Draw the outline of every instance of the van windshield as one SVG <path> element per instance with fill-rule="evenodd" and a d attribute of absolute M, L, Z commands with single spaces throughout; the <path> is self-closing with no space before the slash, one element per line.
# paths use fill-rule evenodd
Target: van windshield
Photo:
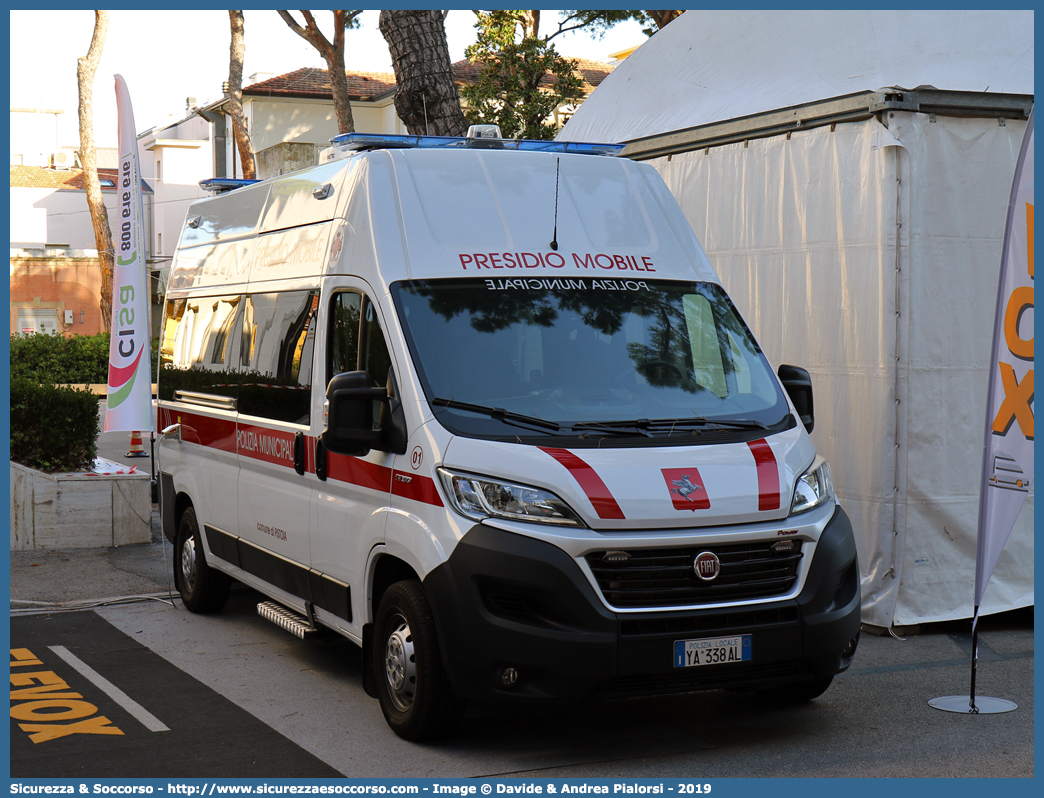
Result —
<path fill-rule="evenodd" d="M 454 433 L 472 437 L 511 439 L 568 435 L 582 439 L 630 438 L 660 445 L 667 436 L 693 443 L 693 436 L 757 438 L 795 424 L 772 370 L 721 286 L 702 282 L 568 278 L 530 278 L 526 279 L 458 279 L 398 282 L 392 286 L 393 296 L 427 398 L 440 422 Z"/>

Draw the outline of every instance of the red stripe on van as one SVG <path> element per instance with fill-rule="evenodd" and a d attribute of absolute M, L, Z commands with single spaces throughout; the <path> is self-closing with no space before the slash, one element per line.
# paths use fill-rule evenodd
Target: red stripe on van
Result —
<path fill-rule="evenodd" d="M 375 464 L 360 458 L 327 452 L 327 475 L 329 479 L 350 483 L 361 487 L 383 492 L 389 492 L 391 488 L 392 468 Z"/>
<path fill-rule="evenodd" d="M 236 439 L 239 455 L 293 469 L 294 465 L 294 433 L 240 422 L 236 431 Z"/>
<path fill-rule="evenodd" d="M 397 471 L 385 466 L 377 465 L 361 458 L 327 453 L 328 479 L 348 483 L 381 492 L 389 492 L 397 496 L 439 507 L 444 506 L 433 479 L 429 477 Z"/>
<path fill-rule="evenodd" d="M 418 501 L 439 507 L 444 506 L 433 479 L 427 477 L 394 470 L 392 477 L 392 486 L 391 490 L 394 495 Z"/>
<path fill-rule="evenodd" d="M 590 500 L 599 518 L 606 519 L 626 519 L 624 514 L 610 491 L 592 467 L 570 451 L 563 449 L 540 447 L 543 451 L 567 468 Z"/>
<path fill-rule="evenodd" d="M 161 429 L 181 420 L 183 441 L 237 454 L 237 436 L 240 444 L 238 451 L 239 455 L 293 468 L 293 433 L 243 423 L 239 425 L 239 436 L 235 421 L 186 412 L 180 409 L 159 408 L 158 416 Z M 429 477 L 401 472 L 354 457 L 327 453 L 328 479 L 347 483 L 440 507 L 444 506 L 433 479 Z M 315 438 L 306 435 L 306 471 L 315 473 Z M 411 477 L 409 482 L 393 479 L 393 473 Z"/>
<path fill-rule="evenodd" d="M 161 408 L 159 412 L 160 429 L 175 423 L 181 423 L 181 438 L 184 442 L 196 444 L 235 454 L 237 450 L 236 443 L 236 422 L 231 419 L 210 417 L 190 412 Z"/>
<path fill-rule="evenodd" d="M 779 509 L 781 501 L 779 473 L 776 459 L 770 447 L 765 439 L 747 442 L 756 462 L 759 490 L 759 511 L 774 510 Z"/>

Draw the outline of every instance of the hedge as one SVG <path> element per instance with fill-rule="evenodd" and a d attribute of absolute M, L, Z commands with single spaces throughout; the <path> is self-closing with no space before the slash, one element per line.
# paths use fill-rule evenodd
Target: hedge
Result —
<path fill-rule="evenodd" d="M 10 460 L 44 472 L 63 472 L 89 470 L 92 466 L 97 454 L 97 439 L 99 432 L 99 409 L 98 398 L 88 390 L 39 384 L 36 379 L 11 376 Z"/>
<path fill-rule="evenodd" d="M 108 332 L 85 337 L 78 335 L 66 337 L 57 333 L 49 334 L 12 334 L 10 341 L 10 358 L 11 378 L 24 377 L 42 384 L 105 384 L 108 379 L 108 362 L 110 339 Z M 155 382 L 155 358 L 158 341 L 153 340 L 151 361 L 153 376 L 151 381 Z"/>

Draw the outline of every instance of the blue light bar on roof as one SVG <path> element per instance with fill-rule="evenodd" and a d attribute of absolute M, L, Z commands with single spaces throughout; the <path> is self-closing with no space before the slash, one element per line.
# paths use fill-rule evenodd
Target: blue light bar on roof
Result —
<path fill-rule="evenodd" d="M 260 181 L 249 179 L 224 178 L 212 178 L 199 181 L 199 185 L 202 189 L 216 193 L 220 193 L 255 184 Z"/>
<path fill-rule="evenodd" d="M 343 151 L 362 151 L 374 149 L 417 148 L 459 148 L 516 150 L 567 154 L 606 155 L 615 156 L 620 154 L 625 145 L 617 144 L 510 139 L 371 134 L 357 133 L 346 133 L 330 139 L 332 146 Z"/>

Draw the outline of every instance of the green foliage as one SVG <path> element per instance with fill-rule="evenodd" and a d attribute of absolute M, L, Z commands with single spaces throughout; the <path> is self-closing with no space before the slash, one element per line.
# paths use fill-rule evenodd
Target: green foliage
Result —
<path fill-rule="evenodd" d="M 496 10 L 487 13 L 477 12 L 478 41 L 466 50 L 467 59 L 481 67 L 479 79 L 475 83 L 461 87 L 461 94 L 468 104 L 465 115 L 469 124 L 498 124 L 505 138 L 552 139 L 557 131 L 548 119 L 560 104 L 582 98 L 582 83 L 576 71 L 577 63 L 559 55 L 550 41 L 527 34 L 525 11 Z"/>
<path fill-rule="evenodd" d="M 91 467 L 97 453 L 96 441 L 99 431 L 98 397 L 88 391 L 40 384 L 36 379 L 12 376 L 10 389 L 11 405 L 10 432 L 10 460 L 47 473 L 86 470 Z"/>
<path fill-rule="evenodd" d="M 583 28 L 599 39 L 614 25 L 622 21 L 633 20 L 643 26 L 643 33 L 647 36 L 651 36 L 683 12 L 679 11 L 612 10 L 576 10 L 576 11 L 560 11 L 560 32 Z"/>
<path fill-rule="evenodd" d="M 66 336 L 55 334 L 12 334 L 10 340 L 10 362 L 11 378 L 23 377 L 41 384 L 103 384 L 107 382 L 110 338 L 108 332 L 90 336 Z M 155 371 L 157 340 L 153 340 L 151 358 L 153 376 Z"/>
<path fill-rule="evenodd" d="M 636 10 L 574 10 L 560 12 L 560 32 L 582 28 L 596 38 L 601 39 L 607 31 L 617 23 L 633 19 L 641 24 L 647 24 L 648 17 L 644 11 Z"/>

